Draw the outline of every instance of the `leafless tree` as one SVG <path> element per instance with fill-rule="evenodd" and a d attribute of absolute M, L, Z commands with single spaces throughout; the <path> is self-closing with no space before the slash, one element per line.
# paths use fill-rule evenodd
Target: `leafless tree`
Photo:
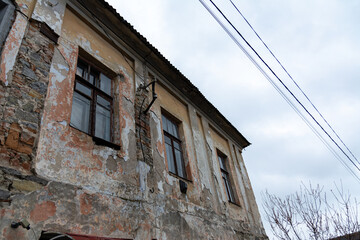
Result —
<path fill-rule="evenodd" d="M 323 187 L 318 186 L 314 187 L 310 183 L 308 187 L 302 184 L 300 190 L 283 198 L 277 196 L 266 191 L 263 195 L 263 203 L 266 219 L 269 223 L 273 233 L 278 239 L 289 240 L 295 239 L 300 240 L 306 239 L 321 240 L 329 239 L 339 236 L 346 236 L 346 239 L 351 240 L 352 238 L 351 234 L 360 231 L 359 213 L 358 210 L 359 204 L 354 197 L 353 199 L 349 192 L 344 191 L 342 184 L 339 186 L 335 184 L 335 189 L 331 191 L 330 200 L 328 199 Z"/>

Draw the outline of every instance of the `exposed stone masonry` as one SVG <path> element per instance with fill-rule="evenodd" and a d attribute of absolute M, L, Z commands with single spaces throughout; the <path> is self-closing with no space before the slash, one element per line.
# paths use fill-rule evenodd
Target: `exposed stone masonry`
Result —
<path fill-rule="evenodd" d="M 3 82 L 0 82 L 0 161 L 2 165 L 15 167 L 24 172 L 30 173 L 33 167 L 32 162 L 35 156 L 36 150 L 36 142 L 38 137 L 43 109 L 47 91 L 48 81 L 48 75 L 54 50 L 54 42 L 50 41 L 43 35 L 39 33 L 40 27 L 40 22 L 32 21 L 29 25 L 26 36 L 24 37 L 15 65 L 12 76 L 7 87 Z"/>
<path fill-rule="evenodd" d="M 148 95 L 149 91 L 140 87 L 137 90 L 135 98 L 135 119 L 136 125 L 137 143 L 137 156 L 138 160 L 143 161 L 149 165 L 149 166 L 153 166 L 153 162 L 151 146 L 150 123 L 149 111 L 146 114 L 142 112 L 147 108 L 149 102 Z"/>

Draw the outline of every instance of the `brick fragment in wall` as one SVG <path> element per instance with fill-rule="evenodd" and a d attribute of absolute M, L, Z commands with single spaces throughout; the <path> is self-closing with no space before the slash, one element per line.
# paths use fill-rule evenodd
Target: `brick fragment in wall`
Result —
<path fill-rule="evenodd" d="M 153 161 L 151 145 L 150 124 L 150 117 L 148 111 L 145 115 L 143 112 L 147 107 L 149 103 L 148 96 L 149 92 L 145 90 L 139 89 L 136 94 L 135 99 L 135 118 L 136 128 L 137 154 L 138 160 L 143 161 L 152 167 Z"/>

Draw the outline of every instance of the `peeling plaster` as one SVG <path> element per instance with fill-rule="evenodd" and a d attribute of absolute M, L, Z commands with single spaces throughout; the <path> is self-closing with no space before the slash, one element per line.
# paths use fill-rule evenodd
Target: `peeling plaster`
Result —
<path fill-rule="evenodd" d="M 21 11 L 22 12 L 29 17 L 30 12 L 34 6 L 33 5 L 35 4 L 34 0 L 16 0 L 16 2 L 18 5 Z"/>
<path fill-rule="evenodd" d="M 61 34 L 61 30 L 63 19 L 64 14 L 66 6 L 66 0 L 57 0 L 57 4 L 53 4 L 48 0 L 37 0 L 34 11 L 32 17 L 33 18 L 41 22 L 45 22 L 52 30 L 59 35 Z"/>
<path fill-rule="evenodd" d="M 130 136 L 130 131 L 134 131 L 129 127 L 133 125 L 132 123 L 132 119 L 130 119 L 125 116 L 123 116 L 123 120 L 125 121 L 125 125 L 123 128 L 122 134 L 121 135 L 121 139 L 123 148 L 122 148 L 125 154 L 124 153 L 124 157 L 123 157 L 125 162 L 129 160 L 130 158 L 129 151 L 130 139 L 129 134 Z"/>
<path fill-rule="evenodd" d="M 1 55 L 1 62 L 0 69 L 1 67 L 0 76 L 0 80 L 4 82 L 6 86 L 10 83 L 9 75 L 10 76 L 16 61 L 16 57 L 17 57 L 22 40 L 24 36 L 27 25 L 27 19 L 23 16 L 17 12 L 14 23 L 9 33 L 2 52 Z"/>
<path fill-rule="evenodd" d="M 241 192 L 241 196 L 244 202 L 245 207 L 246 211 L 250 211 L 251 209 L 249 207 L 248 201 L 246 195 L 246 191 L 244 187 L 243 175 L 242 174 L 239 170 L 237 166 L 235 164 L 235 167 L 236 175 L 239 176 L 239 183 Z"/>
<path fill-rule="evenodd" d="M 160 180 L 157 184 L 158 190 L 161 192 L 159 193 L 164 193 L 163 184 L 162 180 L 161 182 Z"/>
<path fill-rule="evenodd" d="M 92 153 L 93 153 L 94 156 L 97 156 L 103 158 L 101 159 L 106 159 L 110 156 L 111 156 L 116 159 L 116 157 L 117 151 L 109 147 L 102 147 L 104 146 L 98 148 L 94 148 Z"/>
<path fill-rule="evenodd" d="M 153 121 L 155 126 L 154 126 L 156 133 L 157 134 L 153 134 L 155 138 L 154 141 L 156 144 L 156 149 L 160 156 L 164 158 L 165 158 L 165 153 L 163 148 L 163 144 L 162 131 L 160 119 L 158 117 L 153 111 L 150 111 L 150 121 Z"/>
<path fill-rule="evenodd" d="M 139 175 L 140 181 L 140 189 L 143 193 L 146 190 L 147 186 L 147 174 L 148 174 L 150 170 L 150 166 L 145 163 L 146 162 L 138 161 L 137 172 L 138 172 L 140 176 Z"/>
<path fill-rule="evenodd" d="M 170 175 L 169 174 L 165 169 L 164 171 L 164 175 L 167 180 L 168 184 L 172 186 L 174 185 L 174 181 L 176 184 L 177 180 L 175 177 L 174 177 Z"/>

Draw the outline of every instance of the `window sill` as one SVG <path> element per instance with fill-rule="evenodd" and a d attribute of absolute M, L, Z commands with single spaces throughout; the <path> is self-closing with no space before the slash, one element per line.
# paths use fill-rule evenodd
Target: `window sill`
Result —
<path fill-rule="evenodd" d="M 105 140 L 94 136 L 92 136 L 92 138 L 95 144 L 103 146 L 106 146 L 112 148 L 116 150 L 120 150 L 120 146 L 116 144 Z"/>
<path fill-rule="evenodd" d="M 119 150 L 121 149 L 120 145 L 118 145 L 114 143 L 108 141 L 97 137 L 96 136 L 92 136 L 85 132 L 81 130 L 70 124 L 70 127 L 79 131 L 82 133 L 83 133 L 91 137 L 92 137 L 94 143 L 97 145 L 109 147 L 115 150 Z"/>
<path fill-rule="evenodd" d="M 240 204 L 234 202 L 228 201 L 229 204 L 232 205 L 242 208 Z"/>
<path fill-rule="evenodd" d="M 172 175 L 171 176 L 184 181 L 190 183 L 194 182 L 193 181 L 189 179 L 185 178 L 183 178 L 171 172 L 167 172 L 170 174 L 168 175 Z"/>

